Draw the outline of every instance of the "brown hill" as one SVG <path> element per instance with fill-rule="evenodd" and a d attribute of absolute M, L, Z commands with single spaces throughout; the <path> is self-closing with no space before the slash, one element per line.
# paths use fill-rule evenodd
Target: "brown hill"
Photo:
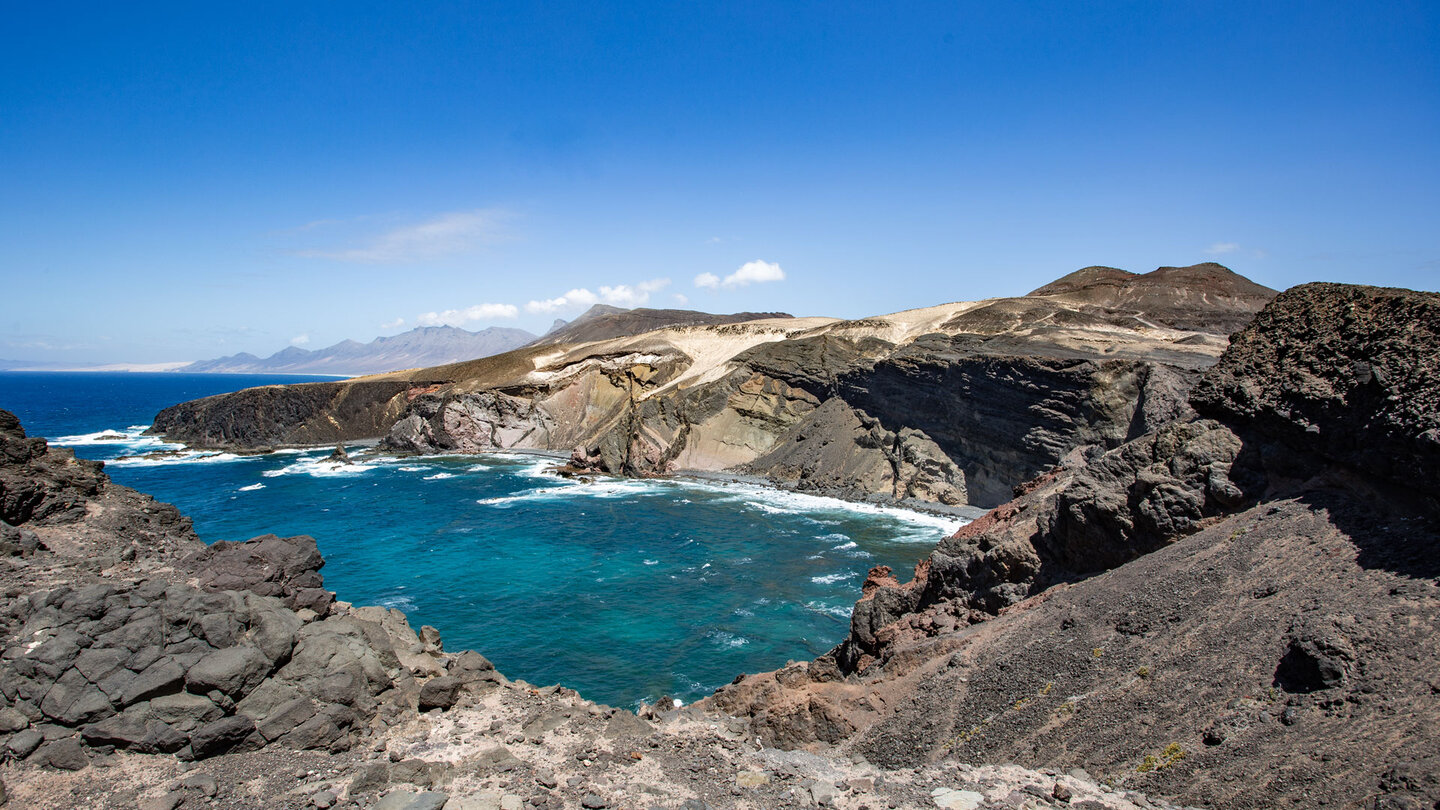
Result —
<path fill-rule="evenodd" d="M 764 319 L 791 318 L 787 313 L 763 313 L 745 312 L 729 314 L 715 314 L 690 310 L 641 308 L 627 309 L 597 303 L 574 320 L 550 331 L 530 345 L 550 345 L 592 342 L 636 335 L 670 327 L 725 324 Z"/>
<path fill-rule="evenodd" d="M 1440 510 L 1435 441 L 1440 363 L 1440 295 L 1314 283 L 1283 292 L 1240 335 L 1190 396 L 1200 415 L 1179 419 L 1108 451 L 1082 450 L 1021 489 L 1022 494 L 939 544 L 904 585 L 879 568 L 871 573 L 844 644 L 815 662 L 741 679 L 712 698 L 716 707 L 751 718 L 753 733 L 781 745 L 834 742 L 890 767 L 949 761 L 1017 763 L 1036 768 L 1083 768 L 1110 783 L 1217 807 L 1319 806 L 1430 807 L 1440 800 L 1440 625 L 1440 550 L 1434 542 Z"/>
<path fill-rule="evenodd" d="M 1029 293 L 1027 297 L 1061 301 L 1080 307 L 1081 311 L 1101 315 L 1131 314 L 1144 320 L 1169 327 L 1218 334 L 1230 334 L 1243 327 L 1260 307 L 1274 297 L 1276 291 L 1253 282 L 1216 263 L 1208 262 L 1186 267 L 1162 267 L 1147 274 L 1136 274 L 1114 268 L 1093 266 L 1072 273 Z"/>

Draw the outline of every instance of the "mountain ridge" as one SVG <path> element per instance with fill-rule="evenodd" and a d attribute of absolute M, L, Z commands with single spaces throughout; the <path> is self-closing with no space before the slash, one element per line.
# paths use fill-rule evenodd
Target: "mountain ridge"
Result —
<path fill-rule="evenodd" d="M 348 338 L 323 349 L 309 350 L 291 345 L 263 359 L 247 352 L 188 364 L 176 370 L 187 373 L 311 373 L 356 376 L 438 365 L 503 353 L 535 340 L 536 336 L 525 330 L 503 327 L 491 327 L 474 332 L 451 326 L 429 326 L 416 328 L 393 336 L 383 336 L 364 344 Z"/>
<path fill-rule="evenodd" d="M 570 453 L 576 470 L 622 475 L 661 475 L 678 471 L 729 472 L 761 476 L 784 488 L 857 500 L 986 507 L 1008 500 L 1011 487 L 1048 468 L 1079 444 L 1118 445 L 1185 410 L 1185 392 L 1226 346 L 1222 326 L 1258 309 L 1269 291 L 1218 267 L 1202 266 L 1137 276 L 1143 295 L 1120 295 L 1075 283 L 1057 293 L 944 304 L 861 319 L 719 316 L 684 311 L 595 309 L 548 337 L 506 354 L 352 381 L 257 389 L 177 405 L 157 414 L 152 431 L 189 444 L 219 448 L 277 446 L 379 438 L 394 451 L 423 453 L 534 450 Z M 1254 296 L 1224 294 L 1237 284 Z M 1179 312 L 1187 323 L 1166 326 Z"/>

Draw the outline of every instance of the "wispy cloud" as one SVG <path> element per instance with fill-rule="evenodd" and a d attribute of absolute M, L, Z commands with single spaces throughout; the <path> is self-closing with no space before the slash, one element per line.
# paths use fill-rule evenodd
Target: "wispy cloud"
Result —
<path fill-rule="evenodd" d="M 311 339 L 310 335 L 307 333 L 303 333 L 294 337 L 290 340 L 290 344 L 297 347 L 301 347 L 310 343 Z"/>
<path fill-rule="evenodd" d="M 630 285 L 600 286 L 597 293 L 585 288 L 572 289 L 557 297 L 529 301 L 525 306 L 526 311 L 533 314 L 549 314 L 586 308 L 602 302 L 610 305 L 633 308 L 647 303 L 652 294 L 667 287 L 671 282 L 669 278 L 658 278 Z"/>
<path fill-rule="evenodd" d="M 682 306 L 689 304 L 689 298 L 685 295 L 680 293 L 676 293 L 672 295 L 675 302 Z"/>
<path fill-rule="evenodd" d="M 1240 254 L 1258 259 L 1265 259 L 1269 254 L 1265 249 L 1252 247 L 1232 242 L 1215 242 L 1204 251 L 1205 255 L 1217 257 L 1222 256 Z"/>
<path fill-rule="evenodd" d="M 403 317 L 399 317 L 391 321 L 382 324 L 378 327 L 382 330 L 389 330 L 398 328 L 404 325 L 406 322 Z"/>
<path fill-rule="evenodd" d="M 754 283 L 765 283 L 783 281 L 786 277 L 784 272 L 778 264 L 759 260 L 755 260 L 746 263 L 734 272 L 722 278 L 712 273 L 707 272 L 697 275 L 692 282 L 698 288 L 715 290 L 723 287 L 729 289 L 747 286 Z"/>
<path fill-rule="evenodd" d="M 463 309 L 453 309 L 440 312 L 428 312 L 417 316 L 416 321 L 422 326 L 460 326 L 477 321 L 505 320 L 517 318 L 520 310 L 512 304 L 482 303 Z"/>
<path fill-rule="evenodd" d="M 332 249 L 312 249 L 296 251 L 296 255 L 303 257 L 362 263 L 409 263 L 442 258 L 467 253 L 486 245 L 504 241 L 510 237 L 506 224 L 512 215 L 502 209 L 491 208 L 445 213 L 425 221 L 396 227 L 371 237 L 360 246 Z M 302 227 L 308 229 L 328 222 L 319 221 Z"/>

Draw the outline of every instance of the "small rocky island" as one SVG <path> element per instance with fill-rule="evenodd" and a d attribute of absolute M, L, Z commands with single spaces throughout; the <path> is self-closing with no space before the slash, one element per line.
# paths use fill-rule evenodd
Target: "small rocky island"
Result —
<path fill-rule="evenodd" d="M 325 589 L 313 539 L 269 536 L 205 546 L 176 509 L 109 481 L 100 466 L 28 436 L 13 415 L 0 411 L 1 746 L 3 793 L 13 807 L 406 809 L 916 807 L 1434 807 L 1440 804 L 1440 547 L 1440 294 L 1314 283 L 1272 297 L 1203 266 L 1149 280 L 1094 267 L 1031 295 L 878 324 L 774 324 L 774 320 L 676 328 L 658 338 L 610 337 L 589 345 L 499 356 L 481 364 L 497 387 L 476 387 L 477 368 L 417 371 L 412 377 L 265 389 L 177 406 L 164 425 L 208 445 L 338 441 L 319 425 L 419 443 L 578 443 L 586 468 L 646 474 L 688 457 L 860 494 L 995 506 L 939 546 L 902 582 L 888 568 L 871 571 L 844 642 L 826 656 L 737 680 L 695 706 L 654 705 L 636 714 L 501 676 L 479 652 L 447 652 L 434 628 L 413 629 L 400 611 L 347 604 Z M 977 400 L 946 411 L 942 394 L 974 389 L 980 382 L 1022 404 L 1024 391 L 1060 408 L 1009 414 L 1018 452 L 953 427 L 985 413 Z M 696 329 L 728 329 L 751 346 L 706 369 L 681 359 Z M 584 390 L 615 406 L 616 421 L 566 424 L 561 406 Z M 1196 313 L 1166 280 L 1227 284 L 1222 310 Z M 866 392 L 904 389 L 923 426 L 903 425 Z M 850 436 L 864 464 L 802 450 L 819 434 Z M 739 429 L 739 456 L 706 441 Z"/>

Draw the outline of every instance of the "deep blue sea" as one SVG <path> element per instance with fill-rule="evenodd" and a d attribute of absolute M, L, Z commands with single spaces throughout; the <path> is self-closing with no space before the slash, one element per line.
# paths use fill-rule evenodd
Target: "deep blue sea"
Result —
<path fill-rule="evenodd" d="M 587 485 L 549 474 L 554 460 L 511 454 L 398 459 L 358 445 L 348 448 L 355 465 L 329 464 L 330 447 L 246 457 L 197 450 L 169 458 L 143 458 L 146 452 L 176 447 L 140 434 L 161 408 L 181 401 L 256 385 L 322 379 L 292 376 L 113 373 L 0 373 L 0 406 L 19 415 L 28 433 L 74 448 L 81 457 L 103 459 L 113 480 L 175 504 L 191 518 L 204 541 L 242 540 L 264 533 L 313 535 L 325 557 L 325 584 L 347 602 L 401 607 L 415 627 L 435 625 L 449 650 L 477 649 L 507 675 L 539 684 L 561 683 L 594 700 L 628 707 L 666 695 L 690 702 L 743 673 L 772 669 L 826 652 L 846 634 L 850 610 L 868 568 L 882 563 L 906 571 L 960 521 L 740 485 L 604 478 Z M 97 440 L 106 432 L 124 434 L 124 441 Z"/>

